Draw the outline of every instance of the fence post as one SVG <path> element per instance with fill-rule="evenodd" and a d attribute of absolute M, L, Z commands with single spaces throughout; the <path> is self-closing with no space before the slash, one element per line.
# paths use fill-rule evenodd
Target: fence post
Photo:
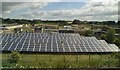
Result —
<path fill-rule="evenodd" d="M 64 63 L 65 61 L 65 53 L 64 55 Z"/>
<path fill-rule="evenodd" d="M 37 52 L 36 54 L 36 63 L 37 61 Z"/>
<path fill-rule="evenodd" d="M 89 61 L 90 59 L 90 52 L 89 54 Z"/>
<path fill-rule="evenodd" d="M 102 52 L 101 55 L 100 53 L 101 57 L 100 61 L 102 62 L 103 57 L 102 59 Z M 102 67 L 102 64 L 101 65 Z"/>
<path fill-rule="evenodd" d="M 50 55 L 50 63 L 51 61 L 51 53 Z"/>
<path fill-rule="evenodd" d="M 65 58 L 65 54 L 63 54 L 64 56 L 64 69 L 65 67 L 66 62 Z"/>
<path fill-rule="evenodd" d="M 77 54 L 76 62 L 77 61 L 78 63 L 79 59 L 79 54 Z"/>
<path fill-rule="evenodd" d="M 89 63 L 88 67 L 90 67 L 90 52 L 89 55 L 89 62 L 88 65 Z"/>

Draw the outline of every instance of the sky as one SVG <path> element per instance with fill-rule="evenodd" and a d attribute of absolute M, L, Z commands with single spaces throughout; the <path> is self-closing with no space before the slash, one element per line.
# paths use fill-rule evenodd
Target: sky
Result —
<path fill-rule="evenodd" d="M 0 4 L 2 5 L 2 9 L 0 16 L 4 18 L 8 18 L 23 19 L 34 19 L 51 20 L 72 20 L 76 19 L 84 21 L 111 21 L 109 20 L 114 21 L 112 20 L 117 21 L 118 19 L 118 3 L 120 0 L 29 0 L 31 1 L 27 0 L 3 0 Z"/>

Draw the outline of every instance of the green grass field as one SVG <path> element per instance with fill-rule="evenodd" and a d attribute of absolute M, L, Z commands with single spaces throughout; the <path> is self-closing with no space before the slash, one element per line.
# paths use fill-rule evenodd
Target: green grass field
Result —
<path fill-rule="evenodd" d="M 11 54 L 1 54 L 2 56 L 2 67 L 18 67 L 16 68 L 22 67 L 26 68 L 31 67 L 46 68 L 87 68 L 92 67 L 90 68 L 97 67 L 118 67 L 119 65 L 118 58 L 111 57 L 111 55 L 109 54 L 103 54 L 102 56 L 97 54 L 93 54 L 89 55 L 88 54 L 74 55 L 60 55 L 56 54 L 56 55 L 51 54 L 53 55 L 47 54 L 21 54 L 21 58 L 18 64 L 15 64 L 9 63 L 9 55 Z"/>

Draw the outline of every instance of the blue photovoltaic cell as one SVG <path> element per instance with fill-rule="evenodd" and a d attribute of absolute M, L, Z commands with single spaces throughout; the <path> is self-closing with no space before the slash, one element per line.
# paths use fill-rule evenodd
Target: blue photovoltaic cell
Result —
<path fill-rule="evenodd" d="M 113 44 L 109 44 L 104 40 L 98 40 L 94 37 L 85 37 L 81 36 L 77 33 L 25 33 L 11 34 L 3 33 L 2 36 L 2 41 L 1 39 L 2 43 L 2 51 L 11 51 L 15 50 L 22 51 L 39 52 L 118 52 L 118 48 L 117 46 Z"/>

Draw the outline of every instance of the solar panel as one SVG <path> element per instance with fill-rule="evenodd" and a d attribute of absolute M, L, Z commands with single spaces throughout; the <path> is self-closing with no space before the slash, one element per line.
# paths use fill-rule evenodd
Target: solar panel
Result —
<path fill-rule="evenodd" d="M 109 44 L 104 40 L 97 40 L 97 38 L 95 37 L 85 37 L 81 36 L 77 33 L 25 33 L 11 34 L 3 33 L 2 36 L 2 41 L 1 39 L 2 46 L 1 50 L 4 51 L 11 51 L 16 50 L 21 51 L 38 52 L 118 52 L 119 50 L 119 48 L 114 44 Z"/>

